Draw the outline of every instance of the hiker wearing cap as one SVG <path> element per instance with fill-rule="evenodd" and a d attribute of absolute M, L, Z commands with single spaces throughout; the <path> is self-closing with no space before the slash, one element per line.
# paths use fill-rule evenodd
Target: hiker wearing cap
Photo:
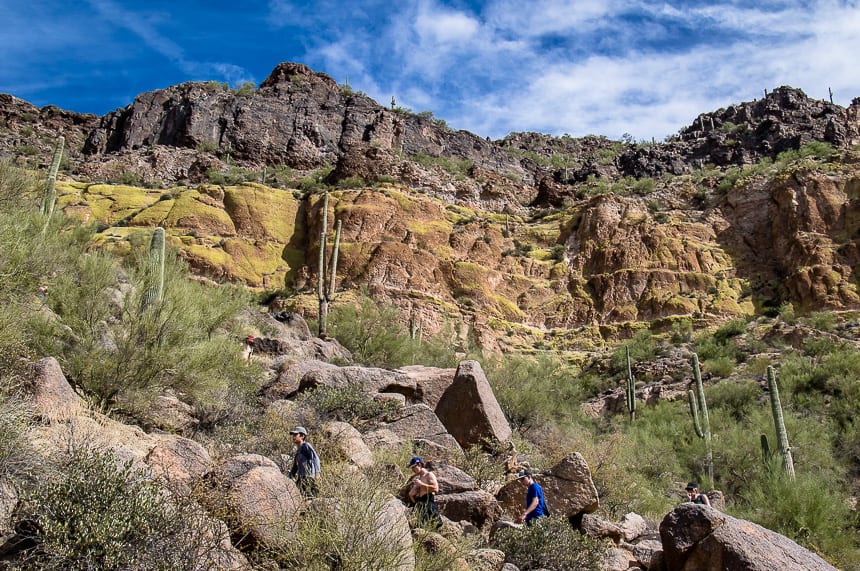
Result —
<path fill-rule="evenodd" d="M 408 495 L 410 501 L 419 518 L 419 523 L 423 525 L 430 523 L 433 528 L 441 528 L 442 522 L 438 507 L 435 502 L 435 495 L 440 490 L 436 476 L 425 468 L 423 460 L 417 456 L 413 456 L 408 465 L 415 477 L 410 488 Z"/>
<path fill-rule="evenodd" d="M 292 464 L 289 473 L 289 477 L 295 480 L 299 489 L 304 497 L 314 497 L 318 493 L 316 478 L 320 475 L 321 465 L 319 457 L 310 443 L 306 441 L 308 433 L 304 427 L 298 426 L 289 431 L 296 447 L 292 455 Z"/>
<path fill-rule="evenodd" d="M 523 469 L 518 474 L 517 478 L 520 483 L 527 487 L 526 496 L 526 506 L 525 510 L 517 519 L 518 524 L 524 522 L 529 526 L 537 519 L 549 515 L 546 505 L 542 488 L 534 479 L 529 470 Z"/>
<path fill-rule="evenodd" d="M 697 504 L 700 504 L 710 506 L 710 501 L 707 495 L 699 493 L 698 486 L 697 482 L 689 482 L 685 489 L 688 499 L 687 501 Z"/>

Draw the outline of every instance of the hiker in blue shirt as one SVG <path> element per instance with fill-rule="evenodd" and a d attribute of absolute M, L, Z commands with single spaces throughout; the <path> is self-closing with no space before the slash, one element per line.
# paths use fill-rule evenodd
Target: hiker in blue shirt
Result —
<path fill-rule="evenodd" d="M 293 441 L 296 446 L 293 456 L 292 465 L 289 472 L 289 477 L 295 480 L 303 496 L 307 498 L 316 496 L 318 492 L 316 480 L 320 473 L 320 462 L 319 457 L 310 443 L 306 441 L 308 433 L 304 427 L 298 426 L 290 431 Z"/>
<path fill-rule="evenodd" d="M 548 515 L 548 510 L 546 505 L 542 488 L 534 479 L 530 471 L 524 469 L 519 472 L 517 478 L 520 483 L 527 487 L 526 498 L 526 506 L 525 510 L 517 519 L 518 524 L 524 522 L 529 526 L 537 519 Z"/>

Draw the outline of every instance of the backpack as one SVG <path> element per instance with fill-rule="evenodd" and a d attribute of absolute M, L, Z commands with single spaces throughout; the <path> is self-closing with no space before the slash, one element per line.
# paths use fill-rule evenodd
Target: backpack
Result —
<path fill-rule="evenodd" d="M 311 453 L 311 463 L 313 471 L 312 477 L 318 477 L 321 473 L 321 460 L 319 456 L 311 445 L 307 443 L 310 449 Z"/>

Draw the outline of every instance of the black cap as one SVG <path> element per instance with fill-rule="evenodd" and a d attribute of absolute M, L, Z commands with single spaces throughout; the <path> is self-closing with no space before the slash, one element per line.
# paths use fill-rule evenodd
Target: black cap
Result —
<path fill-rule="evenodd" d="M 688 491 L 699 488 L 697 482 L 692 481 L 688 483 L 685 489 L 686 490 Z"/>

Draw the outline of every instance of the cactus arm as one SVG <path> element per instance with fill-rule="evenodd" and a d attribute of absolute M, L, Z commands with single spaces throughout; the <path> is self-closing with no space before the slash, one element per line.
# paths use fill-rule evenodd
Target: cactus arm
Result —
<path fill-rule="evenodd" d="M 703 434 L 699 420 L 695 396 L 693 390 L 688 390 L 688 400 L 689 408 L 693 424 L 694 429 L 696 433 L 699 438 L 704 438 L 704 434 Z"/>
<path fill-rule="evenodd" d="M 334 298 L 336 287 L 336 278 L 341 232 L 341 220 L 337 220 L 335 235 L 335 240 L 332 255 L 330 280 L 329 283 L 329 290 L 328 299 L 330 300 Z"/>

